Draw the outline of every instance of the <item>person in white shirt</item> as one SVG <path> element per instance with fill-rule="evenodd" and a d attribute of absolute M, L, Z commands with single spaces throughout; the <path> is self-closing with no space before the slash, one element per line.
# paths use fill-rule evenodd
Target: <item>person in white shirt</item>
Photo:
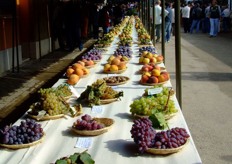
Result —
<path fill-rule="evenodd" d="M 189 4 L 187 5 L 186 3 L 185 5 L 182 9 L 181 11 L 182 13 L 182 20 L 184 28 L 184 32 L 186 33 L 190 32 L 190 25 L 189 21 L 190 15 L 190 9 Z"/>
<path fill-rule="evenodd" d="M 162 1 L 158 0 L 155 5 L 155 27 L 156 35 L 157 39 L 156 37 L 156 42 L 160 42 L 161 30 L 161 26 L 162 20 L 161 16 L 162 10 L 161 5 L 160 7 L 161 2 Z M 164 16 L 166 17 L 168 15 L 168 11 L 166 9 L 165 12 Z"/>
<path fill-rule="evenodd" d="M 230 20 L 231 22 L 230 17 L 231 12 L 229 8 L 229 5 L 227 5 L 225 9 L 222 11 L 223 24 L 222 28 L 223 26 L 223 31 L 226 32 L 230 31 Z"/>

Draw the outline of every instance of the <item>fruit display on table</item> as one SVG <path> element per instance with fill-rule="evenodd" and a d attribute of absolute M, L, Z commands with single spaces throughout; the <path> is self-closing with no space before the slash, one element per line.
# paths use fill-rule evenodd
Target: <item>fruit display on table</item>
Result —
<path fill-rule="evenodd" d="M 95 62 L 100 61 L 102 58 L 102 51 L 98 49 L 92 48 L 94 49 L 92 49 L 82 56 L 82 59 L 91 60 L 93 60 Z"/>
<path fill-rule="evenodd" d="M 145 72 L 141 75 L 141 79 L 140 79 L 139 83 L 143 85 L 154 86 L 152 85 L 162 84 L 166 83 L 170 78 L 170 77 L 169 73 L 165 71 L 161 71 L 157 69 L 154 69 L 150 72 Z"/>
<path fill-rule="evenodd" d="M 128 59 L 125 57 L 120 56 L 114 57 L 116 56 L 110 56 L 108 60 L 107 59 L 108 63 L 104 65 L 104 67 L 103 72 L 106 73 L 111 73 L 115 74 L 113 73 L 118 74 L 123 73 L 127 68 L 126 64 L 127 62 L 126 60 Z"/>
<path fill-rule="evenodd" d="M 129 82 L 129 78 L 125 76 L 109 76 L 111 77 L 106 77 L 102 79 L 106 82 L 106 84 L 109 86 L 113 86 L 125 84 L 128 80 Z"/>
<path fill-rule="evenodd" d="M 67 114 L 71 114 L 71 116 L 76 116 L 82 113 L 82 109 L 81 105 L 77 105 L 73 108 L 71 108 L 69 104 L 66 102 L 65 98 L 61 96 L 51 88 L 43 89 L 42 88 L 38 91 L 40 99 L 38 102 L 32 104 L 28 113 L 28 116 L 39 121 L 47 120 L 56 119 L 63 117 Z"/>
<path fill-rule="evenodd" d="M 175 153 L 181 150 L 188 142 L 190 136 L 187 132 L 186 129 L 177 127 L 173 128 L 169 130 L 158 132 L 152 127 L 152 121 L 147 118 L 141 118 L 139 119 L 134 121 L 134 123 L 132 126 L 131 131 L 132 137 L 139 148 L 139 152 L 142 153 L 146 152 L 154 154 L 158 154 L 163 155 Z"/>
<path fill-rule="evenodd" d="M 2 129 L 0 131 L 0 146 L 7 148 L 14 149 L 28 148 L 28 147 L 41 143 L 45 135 L 42 128 L 41 129 L 41 124 L 36 123 L 35 121 L 30 119 L 26 119 L 25 121 L 21 121 L 20 125 L 6 126 Z"/>
<path fill-rule="evenodd" d="M 128 46 L 120 46 L 115 50 L 114 55 L 115 57 L 119 56 L 126 57 L 128 60 L 132 58 L 132 55 L 133 53 L 130 47 Z"/>
<path fill-rule="evenodd" d="M 151 46 L 143 46 L 139 48 L 139 52 L 141 53 L 145 51 L 149 52 L 153 54 L 157 54 L 157 51 L 155 47 Z"/>
<path fill-rule="evenodd" d="M 85 67 L 85 68 L 90 69 L 88 68 L 93 68 L 96 64 L 97 63 L 92 60 L 87 59 L 83 59 L 77 62 L 78 63 L 79 63 Z"/>
<path fill-rule="evenodd" d="M 67 81 L 68 84 L 73 85 L 77 84 L 81 77 L 82 78 L 88 76 L 90 73 L 89 69 L 88 69 L 85 67 L 83 62 L 78 62 L 76 63 L 75 63 L 71 66 L 68 67 L 66 71 L 66 77 L 68 78 Z"/>
<path fill-rule="evenodd" d="M 85 151 L 81 153 L 75 153 L 72 155 L 65 157 L 59 158 L 61 159 L 56 160 L 55 164 L 94 164 L 95 162 L 92 158 L 90 154 L 89 154 Z"/>
<path fill-rule="evenodd" d="M 80 97 L 76 100 L 81 102 L 85 101 L 87 104 L 91 106 L 94 105 L 105 104 L 110 103 L 116 101 L 121 97 L 123 96 L 123 91 L 118 92 L 118 91 L 113 90 L 112 87 L 108 86 L 107 85 L 105 81 L 101 79 L 99 79 L 91 85 L 92 86 L 88 85 L 85 91 L 81 93 Z"/>
<path fill-rule="evenodd" d="M 167 94 L 166 95 L 164 91 L 160 96 L 156 97 L 155 96 L 147 97 L 142 97 L 133 101 L 133 102 L 130 106 L 130 111 L 132 114 L 133 115 L 141 117 L 146 116 L 151 116 L 152 114 L 159 113 L 159 112 L 163 113 L 166 119 L 168 119 L 175 114 L 178 110 L 176 109 L 174 101 L 171 99 L 169 93 Z"/>
<path fill-rule="evenodd" d="M 138 18 L 140 17 L 136 17 L 135 20 L 136 20 L 136 24 L 135 26 L 138 34 L 139 44 L 140 45 L 151 45 L 151 40 L 150 36 L 144 27 L 140 19 Z"/>
<path fill-rule="evenodd" d="M 81 117 L 81 119 L 79 119 L 73 123 L 72 130 L 74 132 L 77 134 L 81 135 L 90 136 L 94 136 L 102 134 L 106 132 L 111 128 L 114 123 L 114 120 L 109 118 L 92 118 L 90 115 L 86 114 Z"/>
<path fill-rule="evenodd" d="M 140 70 L 139 69 L 139 73 L 143 73 L 142 74 L 147 72 L 151 72 L 155 69 L 157 69 L 161 71 L 166 71 L 166 68 L 164 67 L 162 67 L 158 65 L 153 63 L 148 63 L 150 64 L 144 64 Z"/>
<path fill-rule="evenodd" d="M 139 63 L 142 64 L 147 64 L 151 63 L 155 64 L 159 64 L 163 62 L 163 57 L 162 55 L 152 54 L 152 53 L 147 51 L 143 51 L 141 54 L 141 55 L 139 59 Z"/>

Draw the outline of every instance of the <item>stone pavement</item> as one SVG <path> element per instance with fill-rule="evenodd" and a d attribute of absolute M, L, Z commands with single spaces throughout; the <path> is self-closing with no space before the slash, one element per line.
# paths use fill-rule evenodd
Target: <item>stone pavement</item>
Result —
<path fill-rule="evenodd" d="M 89 48 L 93 45 L 96 40 L 89 40 L 84 44 L 84 48 L 81 52 L 77 49 L 70 53 L 62 51 L 55 51 L 49 55 L 45 55 L 41 60 L 33 60 L 23 63 L 20 67 L 19 73 L 13 73 L 10 71 L 4 76 L 0 77 L 0 126 L 2 122 L 7 123 L 13 121 L 11 115 L 15 116 L 15 115 L 23 113 L 27 109 L 17 109 L 19 113 L 14 113 L 17 107 L 18 107 L 27 100 L 32 97 L 33 93 L 36 93 L 38 89 L 47 85 L 48 87 L 50 82 L 50 86 L 56 81 L 70 64 L 73 63 L 73 60 L 77 59 L 79 55 L 85 52 Z"/>
<path fill-rule="evenodd" d="M 181 33 L 182 37 L 181 41 L 182 63 L 182 110 L 192 136 L 202 160 L 204 164 L 232 164 L 232 142 L 231 138 L 232 134 L 232 124 L 231 120 L 232 116 L 232 43 L 232 33 L 220 33 L 216 38 L 209 38 L 207 34 L 189 34 Z M 166 65 L 167 69 L 171 74 L 171 81 L 174 88 L 176 84 L 175 79 L 175 49 L 174 38 L 172 38 L 171 42 L 166 44 Z"/>

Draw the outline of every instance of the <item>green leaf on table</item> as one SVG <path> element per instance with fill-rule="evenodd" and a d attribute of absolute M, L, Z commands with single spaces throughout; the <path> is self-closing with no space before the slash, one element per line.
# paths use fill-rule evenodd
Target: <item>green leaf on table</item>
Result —
<path fill-rule="evenodd" d="M 58 160 L 54 163 L 57 164 L 68 164 L 67 160 L 60 159 L 62 160 Z"/>
<path fill-rule="evenodd" d="M 75 163 L 77 160 L 79 156 L 79 153 L 76 153 L 72 155 L 68 158 L 73 162 L 71 163 Z"/>
<path fill-rule="evenodd" d="M 84 164 L 94 164 L 95 162 L 87 152 L 82 152 L 84 153 L 80 154 L 80 159 L 83 163 Z"/>
<path fill-rule="evenodd" d="M 163 113 L 159 112 L 160 113 L 151 114 L 153 115 L 149 116 L 149 118 L 152 122 L 152 124 L 153 128 L 164 129 L 168 127 L 168 126 L 167 122 Z"/>

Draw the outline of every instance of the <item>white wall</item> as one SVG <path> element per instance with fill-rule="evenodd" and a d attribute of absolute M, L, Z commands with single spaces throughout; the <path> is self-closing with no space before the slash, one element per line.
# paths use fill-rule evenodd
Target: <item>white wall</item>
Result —
<path fill-rule="evenodd" d="M 2 51 L 0 51 L 0 76 L 4 75 L 4 71 L 5 72 L 11 69 L 12 67 L 12 48 L 7 49 Z M 19 58 L 19 65 L 22 64 L 22 59 L 21 46 L 18 46 Z M 14 63 L 15 67 L 17 66 L 17 62 L 16 47 L 14 50 Z"/>

